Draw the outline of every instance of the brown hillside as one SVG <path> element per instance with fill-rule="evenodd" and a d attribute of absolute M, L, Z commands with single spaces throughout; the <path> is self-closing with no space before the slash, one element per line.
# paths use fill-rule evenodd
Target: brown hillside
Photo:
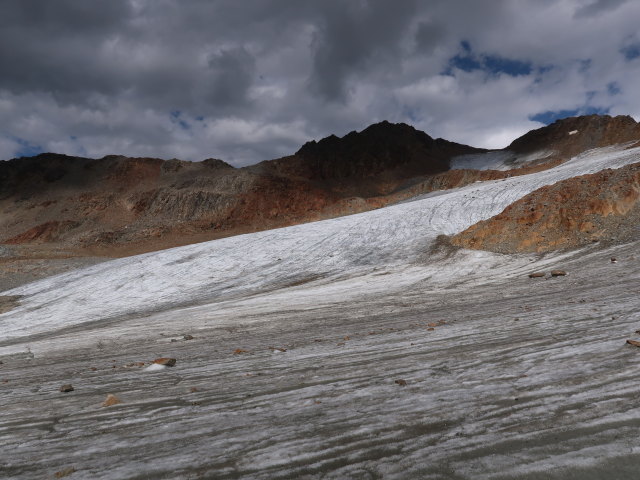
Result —
<path fill-rule="evenodd" d="M 390 195 L 408 180 L 447 170 L 449 160 L 453 155 L 482 151 L 466 146 L 435 139 L 406 125 L 383 122 L 358 133 L 353 132 L 341 139 L 334 137 L 307 144 L 296 155 L 237 169 L 219 160 L 211 159 L 201 162 L 110 156 L 97 160 L 53 154 L 44 154 L 0 163 L 0 242 L 7 244 L 54 244 L 91 254 L 119 255 L 139 252 L 343 215 L 380 207 L 393 199 Z"/>
<path fill-rule="evenodd" d="M 609 169 L 593 174 L 571 178 L 537 190 L 519 200 L 494 217 L 476 224 L 452 238 L 452 243 L 457 246 L 506 253 L 529 252 L 545 252 L 557 249 L 584 246 L 595 241 L 614 242 L 627 241 L 638 237 L 637 226 L 640 222 L 640 162 L 615 170 Z"/>
<path fill-rule="evenodd" d="M 630 116 L 588 115 L 589 116 L 572 117 L 559 120 L 547 126 L 529 132 L 511 143 L 506 149 L 518 153 L 529 153 L 534 152 L 542 148 L 556 151 L 556 156 L 567 159 L 590 149 L 616 144 L 640 140 L 640 123 L 636 123 Z"/>

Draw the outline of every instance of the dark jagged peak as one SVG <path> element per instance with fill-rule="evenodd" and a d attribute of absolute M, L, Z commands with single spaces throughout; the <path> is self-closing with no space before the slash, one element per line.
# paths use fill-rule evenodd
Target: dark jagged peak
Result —
<path fill-rule="evenodd" d="M 455 155 L 474 152 L 480 150 L 439 139 L 435 140 L 425 133 L 403 123 L 396 124 L 384 121 L 370 126 L 360 132 L 353 131 L 341 138 L 331 135 L 319 141 L 308 142 L 295 154 L 311 168 L 313 177 L 324 179 L 361 178 L 375 175 L 402 167 L 411 166 L 412 173 L 428 174 L 446 171 L 449 166 L 449 159 Z"/>
<path fill-rule="evenodd" d="M 222 160 L 214 158 L 208 158 L 204 160 L 203 159 L 202 164 L 211 169 L 234 169 L 236 168 Z"/>
<path fill-rule="evenodd" d="M 544 127 L 529 132 L 514 141 L 507 149 L 520 153 L 527 153 L 536 151 L 554 149 L 561 156 L 568 157 L 576 155 L 589 149 L 622 143 L 640 140 L 640 126 L 631 116 L 588 115 L 562 119 Z"/>
<path fill-rule="evenodd" d="M 17 189 L 23 187 L 34 190 L 42 188 L 42 185 L 50 184 L 59 180 L 66 176 L 70 171 L 83 168 L 90 162 L 95 160 L 85 158 L 47 152 L 30 157 L 22 157 L 0 162 L 0 188 L 4 194 L 7 191 Z"/>

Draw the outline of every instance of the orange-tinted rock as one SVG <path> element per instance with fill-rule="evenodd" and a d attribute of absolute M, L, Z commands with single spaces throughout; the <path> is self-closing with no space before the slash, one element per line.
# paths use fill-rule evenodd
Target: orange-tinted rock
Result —
<path fill-rule="evenodd" d="M 171 367 L 175 366 L 176 362 L 175 358 L 166 357 L 162 357 L 154 360 L 153 363 L 169 367 Z"/>
<path fill-rule="evenodd" d="M 640 162 L 614 170 L 609 169 L 593 174 L 571 178 L 540 188 L 510 205 L 497 215 L 474 225 L 450 239 L 453 245 L 467 248 L 488 250 L 503 253 L 534 252 L 545 252 L 557 249 L 583 246 L 599 240 L 618 239 L 622 241 L 631 239 L 632 229 L 624 227 L 637 223 L 640 216 Z M 539 217 L 531 212 L 544 212 Z"/>
<path fill-rule="evenodd" d="M 4 243 L 9 244 L 38 243 L 52 242 L 60 239 L 63 234 L 79 226 L 81 223 L 74 221 L 50 221 L 36 226 L 25 231 L 20 234 L 5 240 Z"/>
<path fill-rule="evenodd" d="M 102 405 L 103 407 L 107 407 L 122 403 L 120 399 L 116 396 L 112 394 L 108 394 L 106 399 L 105 400 Z"/>

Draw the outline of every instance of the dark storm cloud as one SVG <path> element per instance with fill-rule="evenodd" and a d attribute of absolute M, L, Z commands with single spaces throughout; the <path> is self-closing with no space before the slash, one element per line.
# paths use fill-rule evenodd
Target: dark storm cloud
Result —
<path fill-rule="evenodd" d="M 228 49 L 221 50 L 211 55 L 208 60 L 208 65 L 211 70 L 211 74 L 209 75 L 210 89 L 206 99 L 217 106 L 224 107 L 228 105 L 234 105 L 242 103 L 247 100 L 247 94 L 249 89 L 253 83 L 255 76 L 255 58 L 243 48 Z"/>
<path fill-rule="evenodd" d="M 430 54 L 434 52 L 435 48 L 442 42 L 446 34 L 446 27 L 442 24 L 433 21 L 429 19 L 418 23 L 415 36 L 416 46 L 417 52 L 420 53 Z"/>
<path fill-rule="evenodd" d="M 390 2 L 383 0 L 372 0 L 368 2 L 343 2 L 331 1 L 325 2 L 314 40 L 314 66 L 312 74 L 312 84 L 322 96 L 330 100 L 345 100 L 348 79 L 382 65 L 388 68 L 394 68 L 400 48 L 400 42 L 403 37 L 415 12 L 415 2 L 410 0 L 399 2 Z"/>
<path fill-rule="evenodd" d="M 340 135 L 382 119 L 409 122 L 433 135 L 480 146 L 502 146 L 539 123 L 532 119 L 548 118 L 548 112 L 599 111 L 640 115 L 638 46 L 640 41 L 635 20 L 640 16 L 640 3 L 618 0 L 489 0 L 481 3 L 458 0 L 403 1 L 371 0 L 243 0 L 112 0 L 94 3 L 84 0 L 5 0 L 0 3 L 0 159 L 45 150 L 99 157 L 109 153 L 199 159 L 215 156 L 239 165 L 288 154 L 310 139 L 334 133 Z"/>

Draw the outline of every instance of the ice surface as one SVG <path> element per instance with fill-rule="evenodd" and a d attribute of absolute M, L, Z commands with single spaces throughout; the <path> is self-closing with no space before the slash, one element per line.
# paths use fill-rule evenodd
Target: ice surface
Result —
<path fill-rule="evenodd" d="M 168 367 L 164 366 L 166 365 L 156 364 L 155 363 L 145 367 L 144 371 L 151 372 L 155 372 L 164 370 Z"/>

